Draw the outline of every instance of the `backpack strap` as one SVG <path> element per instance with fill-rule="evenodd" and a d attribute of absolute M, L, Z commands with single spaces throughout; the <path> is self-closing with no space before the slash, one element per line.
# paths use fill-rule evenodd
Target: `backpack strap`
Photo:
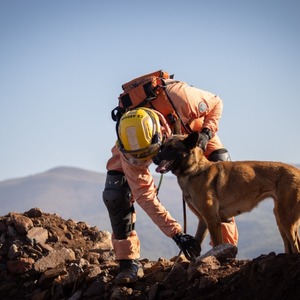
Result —
<path fill-rule="evenodd" d="M 167 83 L 163 80 L 162 81 L 164 89 L 166 95 L 168 100 L 173 108 L 178 118 L 175 122 L 174 126 L 175 132 L 173 132 L 177 134 L 181 133 L 180 126 L 178 125 L 182 124 L 180 125 L 185 129 L 186 133 L 190 134 L 192 131 L 190 127 L 185 125 L 181 118 L 171 98 L 166 89 L 166 88 L 168 84 L 172 84 L 180 81 L 175 81 L 175 80 L 171 82 Z M 180 124 L 178 124 L 177 120 L 180 120 Z"/>

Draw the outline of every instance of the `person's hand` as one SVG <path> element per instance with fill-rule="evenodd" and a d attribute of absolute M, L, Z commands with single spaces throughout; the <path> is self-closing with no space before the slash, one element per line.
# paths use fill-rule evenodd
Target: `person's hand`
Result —
<path fill-rule="evenodd" d="M 198 241 L 192 236 L 188 234 L 180 233 L 173 237 L 173 239 L 181 250 L 182 250 L 185 256 L 188 260 L 193 261 L 195 260 L 197 256 L 199 256 L 201 251 L 201 247 Z"/>
<path fill-rule="evenodd" d="M 206 150 L 207 144 L 209 140 L 210 140 L 212 136 L 212 132 L 207 128 L 203 128 L 201 132 L 198 133 L 198 137 L 197 146 L 199 147 L 204 151 Z"/>

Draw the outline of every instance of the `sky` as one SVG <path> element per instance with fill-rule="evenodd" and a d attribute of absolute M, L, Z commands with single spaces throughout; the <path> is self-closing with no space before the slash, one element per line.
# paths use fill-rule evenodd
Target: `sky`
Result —
<path fill-rule="evenodd" d="M 300 77 L 300 2 L 296 0 L 261 0 L 245 1 L 221 0 L 151 1 L 131 0 L 89 1 L 67 0 L 37 1 L 31 0 L 0 0 L 0 181 L 36 174 L 60 166 L 71 166 L 104 173 L 111 148 L 116 141 L 115 124 L 111 119 L 111 110 L 117 106 L 122 84 L 136 77 L 161 69 L 175 74 L 175 78 L 219 95 L 225 104 L 218 134 L 233 160 L 271 160 L 292 163 L 300 163 L 300 101 L 299 97 Z"/>

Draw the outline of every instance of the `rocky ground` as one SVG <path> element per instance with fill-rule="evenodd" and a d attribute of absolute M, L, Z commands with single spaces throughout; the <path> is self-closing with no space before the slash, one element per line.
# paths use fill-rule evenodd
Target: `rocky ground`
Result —
<path fill-rule="evenodd" d="M 114 258 L 109 232 L 101 231 L 96 227 L 91 227 L 84 222 L 77 222 L 73 220 L 63 220 L 59 215 L 44 213 L 38 207 L 23 213 L 10 213 L 0 218 L 0 299 L 30 299 L 34 300 L 61 299 L 75 300 L 80 299 L 218 299 L 300 299 L 300 254 L 291 255 L 270 253 L 251 260 L 235 260 L 236 248 L 225 244 L 215 248 L 197 259 L 194 263 L 190 263 L 182 256 L 169 259 L 162 258 L 157 261 L 141 260 L 144 272 L 144 276 L 135 283 L 127 286 L 118 286 L 114 284 L 114 279 L 118 272 L 118 266 Z"/>

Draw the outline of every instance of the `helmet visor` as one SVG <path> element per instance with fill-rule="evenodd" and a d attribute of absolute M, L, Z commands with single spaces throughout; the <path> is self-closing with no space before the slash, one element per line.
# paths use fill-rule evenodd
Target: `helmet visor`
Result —
<path fill-rule="evenodd" d="M 150 145 L 145 148 L 137 150 L 128 151 L 124 149 L 121 149 L 121 150 L 127 158 L 128 157 L 133 157 L 137 159 L 147 160 L 148 159 L 152 159 L 158 152 L 160 148 L 160 144 L 159 143 L 155 143 Z"/>

